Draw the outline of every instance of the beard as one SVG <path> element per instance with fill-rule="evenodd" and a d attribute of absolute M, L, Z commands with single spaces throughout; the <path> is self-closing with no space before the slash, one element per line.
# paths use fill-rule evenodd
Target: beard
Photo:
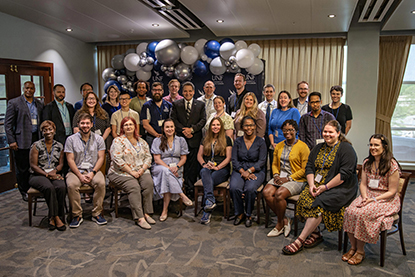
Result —
<path fill-rule="evenodd" d="M 156 93 L 158 94 L 153 94 L 152 99 L 154 100 L 152 101 L 159 102 L 163 99 L 162 98 L 161 94 Z"/>

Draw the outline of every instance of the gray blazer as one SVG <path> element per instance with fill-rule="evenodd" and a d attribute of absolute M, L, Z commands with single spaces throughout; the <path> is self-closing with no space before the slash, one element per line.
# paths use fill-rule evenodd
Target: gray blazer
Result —
<path fill-rule="evenodd" d="M 19 149 L 30 149 L 32 142 L 32 128 L 31 117 L 29 109 L 25 101 L 24 95 L 19 96 L 21 97 L 17 97 L 8 101 L 6 113 L 5 118 L 5 130 L 7 138 L 8 144 L 12 143 L 17 142 Z M 34 98 L 37 107 L 38 115 L 38 126 L 40 126 L 42 119 L 43 103 L 38 100 Z M 38 128 L 38 137 L 41 138 L 40 128 Z"/>

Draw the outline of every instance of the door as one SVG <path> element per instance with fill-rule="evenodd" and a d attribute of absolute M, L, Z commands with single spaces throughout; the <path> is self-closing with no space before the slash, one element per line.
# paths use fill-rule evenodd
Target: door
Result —
<path fill-rule="evenodd" d="M 0 179 L 2 180 L 0 183 L 0 193 L 14 188 L 16 183 L 15 169 L 12 150 L 10 150 L 6 137 L 4 126 L 5 115 L 8 101 L 21 95 L 23 84 L 27 81 L 32 81 L 35 85 L 35 97 L 46 103 L 52 101 L 53 63 L 46 63 L 4 59 L 0 59 Z"/>

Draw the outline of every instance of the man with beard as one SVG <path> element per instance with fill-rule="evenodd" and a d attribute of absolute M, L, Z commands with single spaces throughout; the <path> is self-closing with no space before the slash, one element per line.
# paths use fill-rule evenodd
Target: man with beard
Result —
<path fill-rule="evenodd" d="M 236 90 L 236 93 L 232 94 L 228 99 L 227 113 L 233 118 L 235 118 L 236 112 L 239 110 L 242 103 L 242 100 L 246 93 L 248 92 L 245 87 L 246 83 L 246 80 L 244 75 L 240 73 L 237 73 L 234 78 L 234 86 Z"/>
<path fill-rule="evenodd" d="M 43 111 L 43 120 L 49 120 L 55 123 L 56 129 L 56 133 L 54 139 L 64 145 L 66 140 L 72 133 L 72 122 L 75 112 L 73 105 L 65 101 L 65 87 L 61 84 L 57 84 L 53 87 L 54 97 L 54 101 L 53 101 L 46 105 Z"/>
<path fill-rule="evenodd" d="M 77 228 L 83 222 L 82 213 L 81 200 L 79 190 L 81 186 L 86 184 L 94 188 L 92 218 L 93 221 L 100 225 L 108 224 L 102 215 L 103 207 L 103 202 L 105 194 L 105 178 L 100 169 L 104 162 L 105 156 L 105 142 L 101 136 L 90 131 L 93 125 L 93 117 L 89 114 L 82 112 L 78 118 L 78 123 L 79 132 L 72 135 L 67 139 L 64 149 L 70 169 L 69 173 L 65 176 L 68 190 L 68 195 L 72 211 L 73 220 L 68 227 Z"/>
<path fill-rule="evenodd" d="M 179 95 L 180 83 L 177 79 L 173 79 L 169 81 L 168 86 L 169 91 L 169 95 L 163 97 L 164 100 L 172 104 L 173 102 L 178 100 L 183 99 L 183 96 Z"/>
<path fill-rule="evenodd" d="M 4 121 L 4 127 L 10 149 L 13 150 L 16 168 L 16 176 L 19 190 L 24 200 L 27 201 L 27 191 L 30 187 L 28 183 L 30 173 L 29 172 L 30 165 L 29 160 L 29 156 L 30 148 L 33 143 L 41 138 L 40 127 L 42 120 L 42 111 L 44 106 L 42 102 L 34 98 L 35 86 L 32 81 L 25 82 L 23 87 L 24 93 L 19 97 L 9 100 Z"/>
<path fill-rule="evenodd" d="M 159 82 L 154 82 L 152 85 L 152 99 L 145 103 L 142 108 L 140 116 L 141 122 L 144 128 L 147 132 L 146 140 L 151 150 L 152 141 L 157 137 L 160 137 L 162 132 L 161 127 L 165 119 L 168 119 L 170 116 L 170 112 L 173 105 L 162 98 L 163 92 L 163 85 Z"/>
<path fill-rule="evenodd" d="M 137 124 L 136 129 L 139 129 L 140 121 L 140 117 L 138 113 L 130 108 L 129 103 L 130 105 L 131 99 L 129 93 L 125 91 L 124 91 L 120 93 L 119 100 L 121 107 L 121 109 L 113 113 L 111 117 L 111 121 L 112 135 L 114 139 L 120 135 L 120 130 L 121 122 L 126 116 L 134 118 Z"/>
<path fill-rule="evenodd" d="M 309 102 L 307 98 L 309 90 L 309 85 L 306 81 L 302 81 L 297 84 L 297 90 L 299 97 L 294 99 L 293 100 L 293 104 L 299 111 L 301 116 L 309 112 L 311 112 L 311 107 Z"/>
<path fill-rule="evenodd" d="M 149 89 L 149 83 L 142 80 L 138 80 L 133 86 L 134 90 L 137 94 L 137 96 L 131 99 L 130 105 L 129 105 L 131 109 L 136 111 L 140 116 L 142 108 L 142 107 L 144 103 L 152 99 L 146 96 Z M 140 134 L 145 140 L 145 130 L 142 124 L 140 124 Z"/>

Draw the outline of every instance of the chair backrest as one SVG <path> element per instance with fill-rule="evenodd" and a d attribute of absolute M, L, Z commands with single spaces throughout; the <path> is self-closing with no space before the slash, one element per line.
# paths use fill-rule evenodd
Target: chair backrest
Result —
<path fill-rule="evenodd" d="M 362 164 L 358 164 L 356 169 L 357 171 L 358 182 L 362 181 L 361 180 L 362 174 L 363 169 Z"/>
<path fill-rule="evenodd" d="M 409 181 L 411 174 L 410 172 L 402 172 L 400 177 L 398 191 L 400 199 L 401 209 L 400 211 L 402 211 L 402 208 L 405 195 L 407 187 L 409 183 Z"/>

